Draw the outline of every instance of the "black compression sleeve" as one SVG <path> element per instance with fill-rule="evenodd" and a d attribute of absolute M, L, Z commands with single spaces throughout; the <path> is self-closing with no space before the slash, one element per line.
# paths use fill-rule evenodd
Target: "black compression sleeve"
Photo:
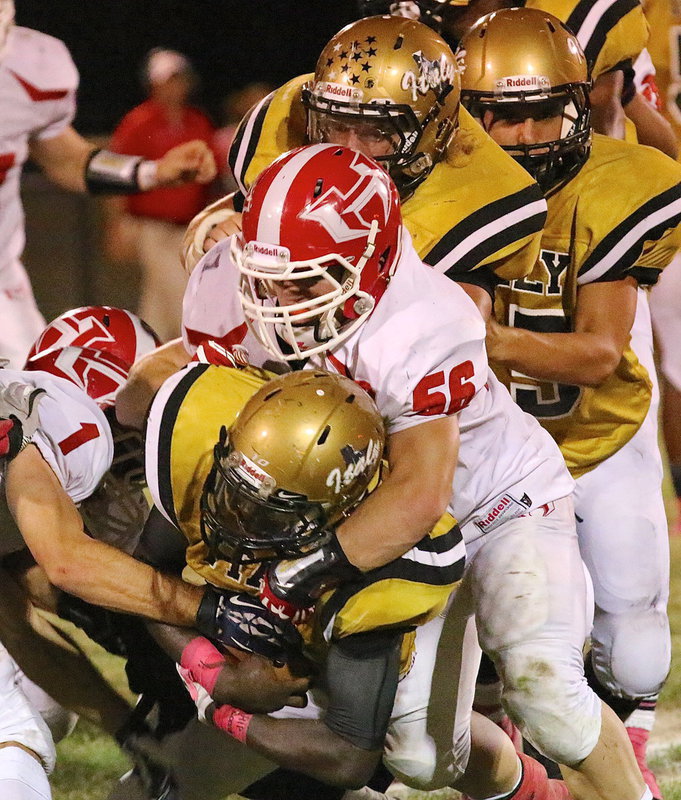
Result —
<path fill-rule="evenodd" d="M 361 749 L 373 750 L 382 748 L 391 715 L 399 678 L 401 631 L 388 631 L 353 635 L 332 645 L 327 659 L 326 672 L 329 700 L 325 723 L 332 731 Z"/>

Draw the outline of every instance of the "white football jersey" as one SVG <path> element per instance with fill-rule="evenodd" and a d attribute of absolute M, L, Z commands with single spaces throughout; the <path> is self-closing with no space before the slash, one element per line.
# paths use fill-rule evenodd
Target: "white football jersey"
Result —
<path fill-rule="evenodd" d="M 20 196 L 20 180 L 22 167 L 28 156 L 29 142 L 33 139 L 47 139 L 58 135 L 72 122 L 76 108 L 76 91 L 79 79 L 77 70 L 66 47 L 60 40 L 33 30 L 16 26 L 10 31 L 7 50 L 0 64 L 0 289 L 4 280 L 3 273 L 7 265 L 17 260 L 22 254 L 25 240 L 23 211 Z"/>
<path fill-rule="evenodd" d="M 74 503 L 79 503 L 93 493 L 111 464 L 113 456 L 113 441 L 110 428 L 103 413 L 92 399 L 80 389 L 68 381 L 45 372 L 35 372 L 0 369 L 0 386 L 7 386 L 15 381 L 44 389 L 46 393 L 40 400 L 39 409 L 40 425 L 32 440 L 57 477 L 62 486 Z M 0 554 L 5 554 L 25 546 L 14 523 L 7 524 L 11 519 L 4 498 L 4 483 L 3 479 L 1 509 Z"/>
<path fill-rule="evenodd" d="M 391 433 L 452 414 L 458 415 L 461 443 L 449 510 L 463 528 L 469 521 L 468 538 L 477 538 L 504 520 L 570 494 L 574 485 L 557 445 L 532 416 L 523 413 L 489 369 L 485 349 L 485 325 L 474 303 L 457 284 L 423 264 L 414 250 L 408 233 L 404 231 L 403 252 L 388 287 L 366 322 L 332 350 L 310 358 L 306 365 L 346 374 L 373 395 Z M 210 250 L 193 271 L 185 297 L 183 326 L 186 345 L 199 345 L 199 331 L 228 345 L 241 344 L 247 349 L 250 363 L 260 367 L 273 359 L 248 330 L 237 294 L 238 274 L 229 254 L 229 239 Z"/>

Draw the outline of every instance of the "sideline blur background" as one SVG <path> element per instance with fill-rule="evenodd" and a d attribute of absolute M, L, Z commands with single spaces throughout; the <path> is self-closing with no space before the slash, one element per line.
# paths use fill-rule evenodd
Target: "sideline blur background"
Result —
<path fill-rule="evenodd" d="M 103 0 L 16 0 L 16 23 L 53 35 L 65 42 L 81 75 L 75 129 L 104 146 L 111 132 L 126 112 L 145 97 L 140 82 L 140 68 L 146 53 L 155 46 L 173 48 L 190 57 L 202 82 L 195 104 L 207 111 L 218 126 L 224 124 L 222 107 L 228 94 L 256 81 L 278 86 L 297 75 L 314 70 L 317 55 L 335 32 L 357 16 L 355 0 Z M 101 201 L 60 191 L 27 164 L 21 189 L 27 217 L 27 245 L 24 256 L 40 309 L 48 320 L 69 308 L 90 302 L 135 308 L 139 275 L 136 266 L 110 265 L 101 255 Z"/>

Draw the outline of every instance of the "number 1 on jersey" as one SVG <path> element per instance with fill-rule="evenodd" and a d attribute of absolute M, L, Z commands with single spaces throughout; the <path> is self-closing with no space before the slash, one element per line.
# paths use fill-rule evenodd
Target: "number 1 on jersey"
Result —
<path fill-rule="evenodd" d="M 97 425 L 93 423 L 80 423 L 80 428 L 59 442 L 58 445 L 64 456 L 65 456 L 82 445 L 99 437 L 100 433 Z"/>

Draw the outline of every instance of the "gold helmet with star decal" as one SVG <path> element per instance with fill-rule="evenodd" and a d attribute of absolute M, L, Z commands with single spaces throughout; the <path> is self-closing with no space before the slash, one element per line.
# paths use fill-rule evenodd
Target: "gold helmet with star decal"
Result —
<path fill-rule="evenodd" d="M 201 501 L 201 521 L 202 535 L 214 557 L 225 558 L 236 565 L 275 558 L 300 556 L 321 546 L 328 536 L 329 528 L 362 499 L 380 467 L 385 439 L 383 420 L 371 397 L 350 378 L 320 370 L 304 370 L 287 374 L 269 381 L 249 399 L 228 431 L 224 429 L 214 451 L 214 464 L 205 484 Z"/>
<path fill-rule="evenodd" d="M 308 136 L 311 143 L 328 142 L 355 147 L 379 161 L 388 169 L 402 196 L 409 194 L 427 175 L 444 154 L 458 123 L 459 97 L 459 76 L 454 55 L 443 39 L 426 25 L 406 18 L 394 16 L 377 16 L 359 20 L 348 25 L 332 38 L 320 55 L 313 80 L 303 89 L 303 98 L 308 114 Z M 366 149 L 347 139 L 347 130 L 359 128 L 359 138 L 367 143 Z"/>

